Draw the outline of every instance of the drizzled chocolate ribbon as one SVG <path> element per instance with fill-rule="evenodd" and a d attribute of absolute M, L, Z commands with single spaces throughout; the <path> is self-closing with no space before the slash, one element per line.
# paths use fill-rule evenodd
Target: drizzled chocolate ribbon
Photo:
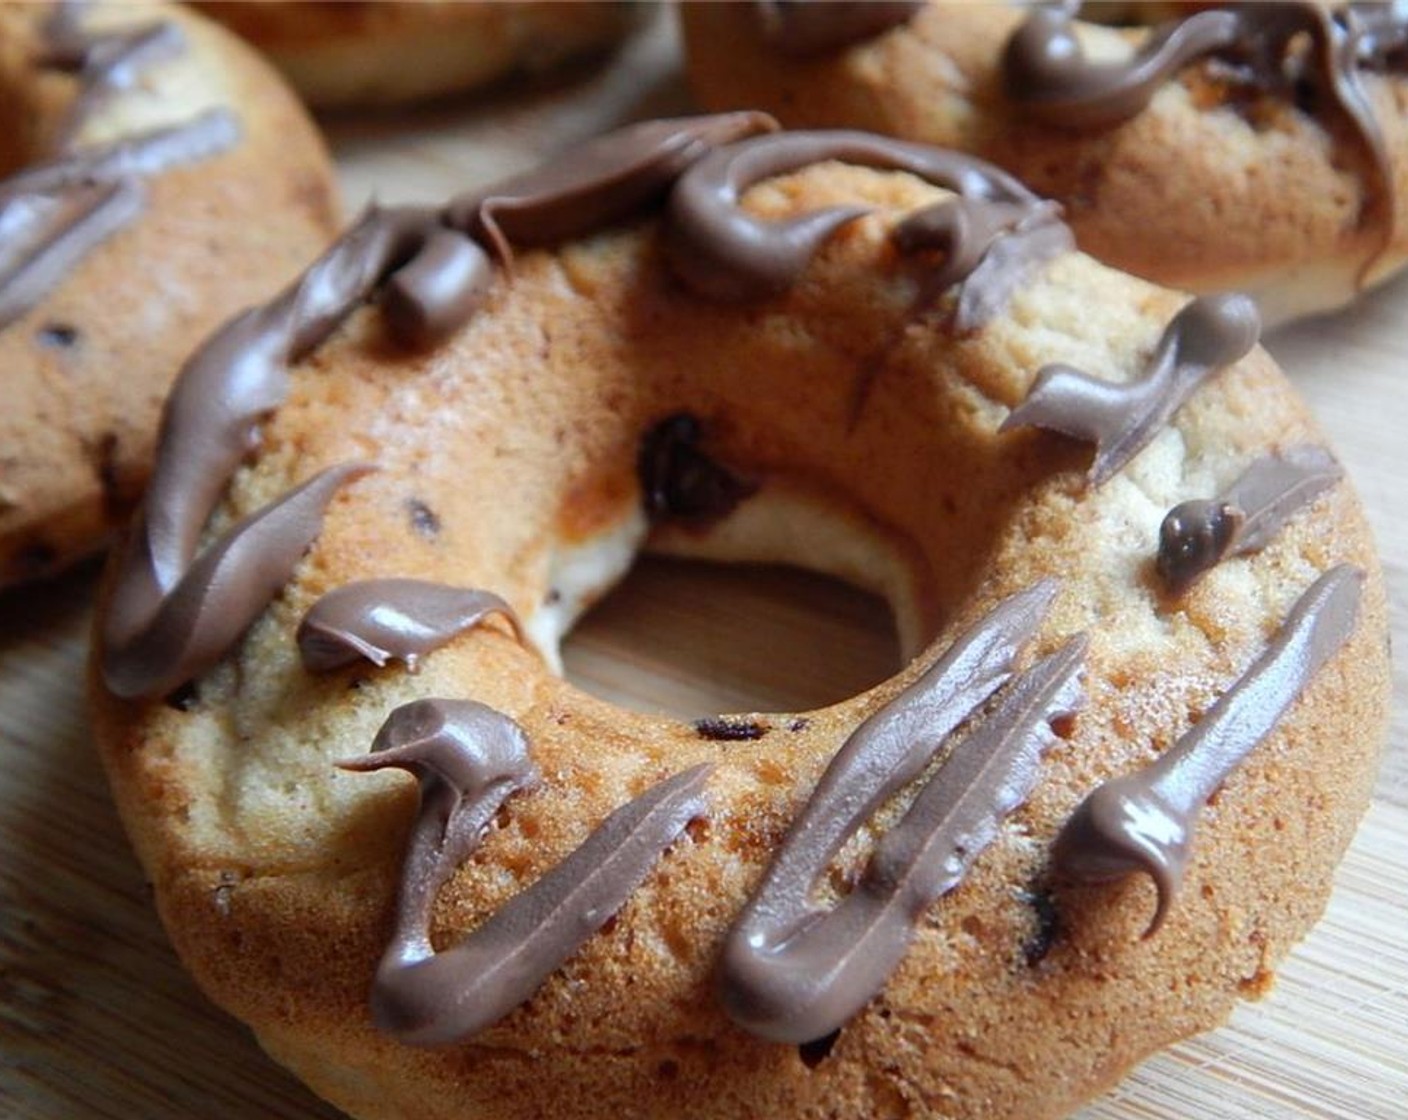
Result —
<path fill-rule="evenodd" d="M 1344 471 L 1326 449 L 1314 446 L 1303 446 L 1257 458 L 1218 499 L 1186 501 L 1171 509 L 1162 522 L 1156 568 L 1171 593 L 1182 594 L 1206 572 L 1227 557 L 1258 551 L 1298 512 L 1341 479 Z"/>
<path fill-rule="evenodd" d="M 887 799 L 920 774 L 954 730 L 1011 678 L 1013 661 L 1045 618 L 1057 588 L 1047 580 L 1005 600 L 959 639 L 916 683 L 858 727 L 835 757 L 727 936 L 717 976 L 720 996 L 731 1018 L 769 1040 L 804 1043 L 837 1029 L 879 991 L 905 951 L 917 918 L 935 898 L 956 886 L 983 848 L 995 837 L 998 820 L 1025 800 L 1038 777 L 1040 753 L 1053 741 L 1050 722 L 1079 708 L 1081 692 L 1076 676 L 1084 654 L 1084 639 L 1074 639 L 1014 682 L 971 735 L 956 747 L 898 824 L 880 842 L 859 884 L 830 912 L 821 912 L 812 900 L 813 888 L 844 843 Z"/>
<path fill-rule="evenodd" d="M 1196 298 L 1181 310 L 1164 331 L 1142 377 L 1126 383 L 1105 382 L 1062 363 L 1041 368 L 1025 401 L 1011 411 L 999 431 L 1031 425 L 1094 443 L 1097 447 L 1088 475 L 1091 486 L 1107 481 L 1145 447 L 1208 374 L 1240 359 L 1256 344 L 1261 325 L 1254 303 L 1247 296 L 1234 294 Z"/>
<path fill-rule="evenodd" d="M 503 598 L 484 590 L 455 587 L 420 580 L 387 578 L 354 582 L 327 593 L 310 608 L 299 627 L 296 639 L 305 668 L 312 672 L 327 672 L 363 660 L 380 667 L 393 659 L 401 660 L 414 673 L 421 658 L 496 613 L 507 620 L 520 643 L 524 636 L 517 616 Z"/>
<path fill-rule="evenodd" d="M 1158 907 L 1144 936 L 1153 935 L 1165 921 L 1190 858 L 1194 828 L 1203 807 L 1226 778 L 1268 734 L 1327 661 L 1335 655 L 1353 633 L 1362 594 L 1363 572 L 1344 564 L 1325 573 L 1299 598 L 1265 652 L 1177 743 L 1141 771 L 1111 779 L 1095 789 L 1079 806 L 1058 837 L 1052 857 L 1058 870 L 1076 880 L 1101 883 L 1142 871 L 1151 876 L 1158 890 Z"/>
<path fill-rule="evenodd" d="M 1051 210 L 1017 180 L 994 166 L 960 153 L 853 131 L 790 132 L 758 137 L 722 147 L 699 161 L 681 177 L 670 197 L 668 242 L 672 267 L 692 288 L 711 298 L 733 301 L 767 298 L 790 288 L 822 245 L 842 226 L 872 212 L 866 205 L 832 206 L 783 221 L 767 221 L 748 214 L 739 204 L 741 194 L 750 186 L 769 177 L 832 159 L 881 169 L 905 171 L 961 195 L 960 203 L 975 200 L 1030 208 L 1049 218 Z M 978 260 L 982 254 L 967 244 L 964 236 L 975 224 L 949 221 L 943 241 L 951 260 Z M 1069 247 L 1068 241 L 1058 247 L 1047 245 L 1010 263 L 1035 263 Z M 921 221 L 906 242 L 912 248 L 929 248 L 936 244 L 932 234 L 925 236 Z M 977 272 L 952 268 L 955 278 L 970 282 Z M 1014 233 L 1021 223 L 1012 221 L 1001 232 Z M 988 245 L 997 235 L 988 221 Z"/>
<path fill-rule="evenodd" d="M 379 733 L 370 756 L 340 765 L 363 772 L 396 766 L 410 771 L 420 780 L 421 802 L 405 859 L 394 933 L 378 967 L 372 994 L 373 1017 L 379 1027 L 402 1041 L 420 1046 L 447 1043 L 485 1029 L 531 997 L 544 981 L 615 913 L 690 821 L 706 814 L 703 787 L 711 768 L 700 765 L 666 779 L 610 815 L 576 850 L 454 946 L 436 953 L 428 937 L 436 893 L 477 846 L 498 809 L 511 794 L 536 781 L 522 730 L 505 715 L 471 701 L 421 700 L 395 710 Z"/>
<path fill-rule="evenodd" d="M 0 181 L 0 330 L 16 320 L 48 294 L 93 249 L 137 217 L 146 203 L 141 178 L 214 155 L 238 143 L 239 125 L 230 110 L 211 109 L 186 122 L 105 144 L 76 148 L 73 140 L 100 106 L 116 92 L 134 86 L 147 68 L 186 49 L 181 30 L 169 21 L 103 32 L 87 32 L 81 26 L 76 5 L 61 4 L 46 26 L 47 51 L 41 63 L 77 73 L 81 89 L 61 130 L 61 156 Z"/>

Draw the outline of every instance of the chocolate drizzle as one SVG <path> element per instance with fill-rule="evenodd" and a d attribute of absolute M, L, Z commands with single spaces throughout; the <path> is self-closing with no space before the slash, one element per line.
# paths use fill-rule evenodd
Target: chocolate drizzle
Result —
<path fill-rule="evenodd" d="M 706 812 L 702 790 L 711 768 L 701 765 L 666 779 L 610 815 L 581 846 L 454 946 L 436 953 L 429 938 L 436 893 L 478 846 L 497 810 L 510 795 L 537 780 L 521 729 L 505 715 L 471 701 L 421 700 L 395 710 L 378 735 L 370 755 L 342 766 L 364 771 L 393 766 L 410 770 L 420 780 L 421 802 L 405 859 L 394 933 L 378 967 L 372 993 L 372 1014 L 378 1027 L 410 1045 L 432 1045 L 454 1041 L 488 1027 L 521 1004 L 622 905 L 688 823 Z"/>
<path fill-rule="evenodd" d="M 1088 475 L 1091 486 L 1106 482 L 1148 444 L 1207 375 L 1240 359 L 1256 344 L 1261 324 L 1254 305 L 1247 296 L 1233 294 L 1197 298 L 1184 307 L 1166 327 L 1141 378 L 1125 383 L 1105 382 L 1061 363 L 1041 368 L 1025 401 L 1012 410 L 999 429 L 1004 431 L 1023 426 L 1036 426 L 1096 444 L 1096 452 Z"/>
<path fill-rule="evenodd" d="M 925 306 L 955 284 L 961 285 L 953 313 L 953 327 L 959 334 L 974 330 L 1002 310 L 1033 267 L 1075 248 L 1072 232 L 1060 219 L 1060 206 L 1051 202 L 1014 202 L 957 196 L 912 214 L 896 227 L 891 238 L 903 254 L 939 251 L 944 255 L 943 264 L 926 278 L 919 304 Z"/>
<path fill-rule="evenodd" d="M 416 672 L 420 658 L 485 620 L 491 614 L 498 613 L 509 622 L 516 638 L 522 641 L 522 631 L 516 614 L 502 598 L 488 591 L 456 587 L 419 580 L 390 578 L 361 581 L 339 587 L 320 598 L 308 611 L 298 629 L 296 639 L 305 668 L 311 672 L 327 672 L 364 660 L 382 668 L 391 658 L 402 660 L 410 671 Z"/>
<path fill-rule="evenodd" d="M 764 40 L 779 53 L 801 59 L 823 56 L 875 37 L 910 20 L 924 5 L 923 0 L 831 0 L 823 3 L 812 0 L 757 0 L 756 7 Z"/>
<path fill-rule="evenodd" d="M 59 156 L 0 181 L 0 330 L 16 320 L 56 287 L 84 256 L 139 215 L 146 199 L 140 179 L 217 154 L 238 142 L 239 128 L 234 115 L 224 108 L 207 111 L 188 122 L 100 145 L 76 146 L 76 136 L 110 96 L 135 84 L 148 67 L 185 50 L 184 36 L 174 24 L 163 22 L 104 32 L 84 32 L 75 5 L 61 4 L 46 26 L 48 49 L 43 64 L 77 73 L 81 88 L 62 128 Z"/>
<path fill-rule="evenodd" d="M 1050 722 L 1075 711 L 1080 702 L 1079 671 L 1086 642 L 1077 637 L 1017 679 L 925 785 L 899 824 L 881 839 L 857 888 L 830 911 L 821 912 L 812 900 L 813 888 L 841 847 L 888 798 L 921 774 L 949 735 L 1011 678 L 1013 661 L 1044 620 L 1057 589 L 1047 580 L 1003 601 L 964 635 L 915 683 L 858 727 L 832 761 L 725 941 L 718 979 L 720 996 L 731 1017 L 750 1031 L 776 1041 L 803 1043 L 834 1031 L 876 994 L 905 952 L 915 920 L 934 899 L 956 886 L 980 851 L 996 836 L 997 821 L 1025 799 L 1038 778 L 1040 754 L 1053 739 Z"/>
<path fill-rule="evenodd" d="M 682 173 L 717 145 L 779 128 L 775 119 L 758 112 L 738 112 L 652 121 L 628 126 L 574 147 L 551 162 L 479 193 L 466 194 L 447 207 L 448 223 L 469 230 L 493 247 L 500 261 L 512 261 L 510 242 L 526 245 L 546 245 L 576 237 L 629 217 L 659 201 Z"/>
<path fill-rule="evenodd" d="M 1115 125 L 1141 112 L 1161 86 L 1182 68 L 1205 55 L 1237 43 L 1243 34 L 1242 20 L 1231 11 L 1206 10 L 1155 29 L 1127 63 L 1093 63 L 1086 59 L 1074 29 L 1075 16 L 1070 8 L 1043 8 L 1034 10 L 1009 41 L 1003 57 L 1008 93 L 1027 113 L 1044 122 L 1072 128 L 1103 128 Z"/>
<path fill-rule="evenodd" d="M 1172 594 L 1182 594 L 1215 565 L 1227 557 L 1253 552 L 1265 547 L 1293 515 L 1343 478 L 1341 467 L 1325 448 L 1308 445 L 1260 457 L 1217 499 L 1187 501 L 1170 510 L 1161 526 L 1156 569 Z"/>
<path fill-rule="evenodd" d="M 1008 42 L 1004 62 L 1009 95 L 1029 114 L 1054 125 L 1079 128 L 1109 128 L 1142 112 L 1160 86 L 1193 61 L 1214 54 L 1223 65 L 1219 75 L 1291 97 L 1302 81 L 1328 96 L 1340 115 L 1350 123 L 1373 170 L 1360 225 L 1377 222 L 1384 227 L 1383 240 L 1361 272 L 1361 282 L 1392 237 L 1393 170 L 1384 137 L 1363 81 L 1363 70 L 1403 69 L 1408 62 L 1408 18 L 1388 4 L 1352 5 L 1334 14 L 1322 4 L 1299 2 L 1233 4 L 1226 10 L 1201 11 L 1155 29 L 1129 62 L 1094 64 L 1085 58 L 1074 30 L 1073 8 L 1035 10 Z"/>
<path fill-rule="evenodd" d="M 1058 870 L 1079 881 L 1102 882 L 1141 872 L 1151 875 L 1158 890 L 1158 907 L 1144 936 L 1153 935 L 1165 921 L 1189 860 L 1193 833 L 1202 808 L 1222 783 L 1272 729 L 1320 669 L 1342 647 L 1354 629 L 1362 592 L 1363 572 L 1343 564 L 1324 574 L 1302 595 L 1263 654 L 1177 743 L 1144 769 L 1106 781 L 1086 797 L 1058 836 L 1053 855 Z"/>
<path fill-rule="evenodd" d="M 968 199 L 1030 207 L 1049 218 L 1052 211 L 1014 178 L 989 164 L 959 153 L 855 131 L 781 132 L 730 144 L 701 159 L 679 179 L 671 196 L 668 233 L 671 261 L 679 276 L 696 291 L 717 300 L 736 301 L 768 298 L 790 287 L 822 245 L 842 226 L 871 212 L 870 206 L 848 205 L 828 207 L 784 221 L 771 222 L 753 217 L 740 208 L 740 195 L 750 186 L 766 178 L 832 159 L 883 169 L 906 171 Z M 949 220 L 944 238 L 951 260 L 976 260 L 984 255 L 963 239 L 975 223 Z M 936 240 L 922 222 L 912 228 L 907 242 L 914 248 L 932 248 Z M 1023 223 L 1004 218 L 1005 227 L 996 232 L 986 222 L 988 246 L 1002 233 L 1016 232 Z M 957 268 L 951 283 L 976 277 L 974 269 L 959 276 Z M 975 303 L 994 303 L 995 299 L 979 297 Z"/>

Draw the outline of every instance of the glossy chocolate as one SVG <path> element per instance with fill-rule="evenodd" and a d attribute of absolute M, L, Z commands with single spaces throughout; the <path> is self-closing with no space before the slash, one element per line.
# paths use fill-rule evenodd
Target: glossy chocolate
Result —
<path fill-rule="evenodd" d="M 0 185 L 0 329 L 14 321 L 46 296 L 90 250 L 133 219 L 141 211 L 144 196 L 139 184 L 128 179 L 107 183 L 98 183 L 57 193 L 18 193 L 6 195 Z"/>
<path fill-rule="evenodd" d="M 923 0 L 757 0 L 756 7 L 763 38 L 778 53 L 797 58 L 811 58 L 833 53 L 878 36 L 909 21 L 924 5 Z"/>
<path fill-rule="evenodd" d="M 1091 63 L 1085 56 L 1074 27 L 1075 17 L 1070 8 L 1043 7 L 1033 11 L 1007 44 L 1003 64 L 1008 93 L 1031 116 L 1055 125 L 1077 128 L 1107 128 L 1140 113 L 1161 86 L 1182 68 L 1214 51 L 1237 43 L 1243 32 L 1241 19 L 1231 11 L 1206 10 L 1155 29 L 1127 63 Z"/>
<path fill-rule="evenodd" d="M 471 701 L 421 700 L 395 710 L 379 734 L 370 755 L 342 766 L 363 771 L 393 766 L 410 770 L 420 780 L 421 802 L 404 862 L 393 936 L 378 967 L 372 993 L 373 1018 L 379 1028 L 410 1045 L 435 1045 L 455 1041 L 488 1027 L 521 1004 L 623 905 L 686 824 L 707 812 L 702 790 L 711 768 L 698 765 L 661 782 L 610 815 L 577 849 L 453 946 L 437 952 L 429 939 L 436 893 L 480 843 L 498 809 L 511 794 L 536 781 L 522 730 L 505 715 Z"/>
<path fill-rule="evenodd" d="M 1344 477 L 1341 467 L 1326 449 L 1310 444 L 1257 458 L 1222 495 L 1212 500 L 1195 500 L 1182 503 L 1170 511 L 1161 525 L 1159 550 L 1156 563 L 1158 573 L 1172 594 L 1182 594 L 1210 569 L 1225 558 L 1263 549 L 1293 516 Z"/>
<path fill-rule="evenodd" d="M 128 641 L 106 644 L 101 668 L 108 688 L 120 698 L 165 694 L 215 665 L 288 582 L 297 563 L 319 533 L 326 507 L 341 487 L 372 468 L 353 464 L 330 468 L 232 527 L 189 566 Z M 132 537 L 133 544 L 141 540 L 140 531 Z"/>
<path fill-rule="evenodd" d="M 84 32 L 78 5 L 62 4 L 45 26 L 47 49 L 40 65 L 73 71 L 81 84 L 72 108 L 60 128 L 61 146 L 56 158 L 21 171 L 0 183 L 0 330 L 17 319 L 51 292 L 89 252 L 141 214 L 145 197 L 139 179 L 217 154 L 238 142 L 239 126 L 231 111 L 221 108 L 209 110 L 188 122 L 98 145 L 77 147 L 73 140 L 112 95 L 136 84 L 149 66 L 179 54 L 186 46 L 178 27 L 165 22 L 103 32 Z"/>
<path fill-rule="evenodd" d="M 1059 871 L 1078 881 L 1101 882 L 1140 872 L 1150 874 L 1158 890 L 1158 906 L 1145 936 L 1153 935 L 1165 921 L 1189 861 L 1197 819 L 1208 800 L 1278 722 L 1327 661 L 1339 651 L 1356 627 L 1364 573 L 1344 564 L 1325 573 L 1301 596 L 1266 650 L 1175 745 L 1142 770 L 1105 781 L 1084 800 L 1059 834 L 1052 856 Z"/>
<path fill-rule="evenodd" d="M 960 285 L 953 315 L 953 327 L 959 334 L 976 329 L 1000 312 L 1035 267 L 1075 248 L 1071 231 L 1060 219 L 1060 206 L 1050 202 L 1015 202 L 958 196 L 914 213 L 896 226 L 892 239 L 901 252 L 908 254 L 937 251 L 945 255 L 942 265 L 924 279 L 925 292 L 920 303 L 928 304 L 954 285 Z"/>
<path fill-rule="evenodd" d="M 1040 369 L 1026 399 L 1005 418 L 1000 431 L 1034 425 L 1097 445 L 1088 476 L 1091 486 L 1106 482 L 1153 439 L 1207 374 L 1238 361 L 1256 345 L 1261 325 L 1254 303 L 1247 296 L 1232 294 L 1196 298 L 1184 307 L 1166 327 L 1141 378 L 1123 383 L 1105 382 L 1067 365 L 1053 364 Z"/>
<path fill-rule="evenodd" d="M 740 196 L 749 187 L 769 177 L 830 160 L 908 172 L 969 199 L 1032 208 L 1031 227 L 1053 220 L 1051 210 L 1009 174 L 974 158 L 959 153 L 856 131 L 783 132 L 726 145 L 702 159 L 681 177 L 671 195 L 667 233 L 671 262 L 677 274 L 693 289 L 716 300 L 733 301 L 765 299 L 788 289 L 820 248 L 840 227 L 871 212 L 871 207 L 856 204 L 829 207 L 783 221 L 767 221 L 748 214 L 740 205 Z M 989 209 L 977 220 L 948 220 L 944 233 L 949 262 L 987 260 L 982 251 L 1022 228 L 1024 220 L 1006 210 L 996 224 Z M 920 249 L 937 246 L 932 217 L 914 220 L 910 236 L 899 243 Z M 974 274 L 975 264 L 966 270 L 945 266 L 953 284 Z M 1008 264 L 1016 267 L 1044 257 L 1015 254 Z M 968 232 L 981 226 L 987 243 L 981 249 Z M 1004 280 L 988 277 L 987 288 L 1003 288 Z M 995 303 L 990 293 L 976 302 Z"/>
<path fill-rule="evenodd" d="M 417 670 L 420 658 L 496 614 L 508 621 L 516 638 L 523 640 L 517 616 L 504 600 L 491 592 L 410 579 L 387 578 L 353 582 L 325 594 L 309 609 L 298 629 L 296 639 L 305 668 L 311 672 L 328 672 L 363 660 L 382 668 L 392 659 L 401 660 L 412 673 Z"/>
<path fill-rule="evenodd" d="M 752 1032 L 775 1041 L 804 1043 L 833 1031 L 877 993 L 903 954 L 917 916 L 937 897 L 957 884 L 973 859 L 994 835 L 998 819 L 1024 800 L 1036 778 L 1040 753 L 1050 741 L 1049 721 L 1077 707 L 1083 641 L 1074 641 L 1023 676 L 925 787 L 899 825 L 881 840 L 860 884 L 835 908 L 825 912 L 812 900 L 816 885 L 839 850 L 888 798 L 921 774 L 948 736 L 1012 677 L 1014 659 L 1039 629 L 1057 592 L 1054 582 L 1045 581 L 1003 601 L 962 636 L 916 682 L 860 725 L 833 759 L 726 938 L 718 974 L 719 995 L 731 1018 Z"/>
<path fill-rule="evenodd" d="M 505 263 L 513 258 L 510 244 L 546 245 L 580 236 L 632 216 L 659 201 L 682 172 L 716 146 L 779 127 L 773 118 L 758 112 L 736 112 L 644 122 L 628 126 L 573 147 L 540 167 L 487 189 L 456 198 L 447 208 L 447 222 L 486 240 Z"/>

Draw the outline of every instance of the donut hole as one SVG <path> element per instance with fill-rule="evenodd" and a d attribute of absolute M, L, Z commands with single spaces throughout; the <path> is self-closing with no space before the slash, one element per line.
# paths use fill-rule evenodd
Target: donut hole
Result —
<path fill-rule="evenodd" d="M 579 688 L 625 708 L 697 720 L 702 738 L 751 739 L 786 730 L 756 720 L 749 725 L 706 719 L 719 711 L 803 711 L 826 706 L 864 691 L 897 673 L 903 664 L 894 618 L 885 600 L 838 579 L 783 565 L 730 565 L 660 556 L 640 558 L 620 584 L 585 615 L 563 643 L 565 678 Z"/>

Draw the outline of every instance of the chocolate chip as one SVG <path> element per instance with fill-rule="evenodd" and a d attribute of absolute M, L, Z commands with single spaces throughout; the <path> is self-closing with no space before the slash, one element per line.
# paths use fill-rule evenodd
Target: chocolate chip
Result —
<path fill-rule="evenodd" d="M 799 1058 L 808 1069 L 814 1069 L 818 1066 L 828 1057 L 839 1038 L 840 1028 L 816 1040 L 800 1044 L 798 1048 Z"/>
<path fill-rule="evenodd" d="M 37 337 L 40 344 L 49 347 L 65 349 L 76 345 L 80 336 L 78 329 L 70 325 L 58 323 L 50 323 L 37 330 Z"/>
<path fill-rule="evenodd" d="M 406 504 L 409 514 L 411 526 L 415 532 L 425 539 L 432 540 L 438 536 L 441 528 L 440 519 L 428 505 L 418 499 L 413 498 L 407 500 Z"/>
<path fill-rule="evenodd" d="M 792 732 L 800 732 L 805 730 L 810 726 L 811 720 L 805 717 L 799 717 L 792 720 L 788 726 L 788 730 Z"/>
<path fill-rule="evenodd" d="M 1051 896 L 1045 889 L 1038 889 L 1019 891 L 1019 898 L 1033 910 L 1035 927 L 1034 933 L 1022 946 L 1023 957 L 1028 967 L 1033 967 L 1042 961 L 1049 953 L 1060 933 L 1058 911 Z"/>
<path fill-rule="evenodd" d="M 690 520 L 708 521 L 726 516 L 740 501 L 756 492 L 757 485 L 740 477 L 707 456 L 695 446 L 703 433 L 700 421 L 690 413 L 677 413 L 660 421 L 643 436 L 637 460 L 637 470 L 647 515 L 652 521 L 671 517 Z"/>
<path fill-rule="evenodd" d="M 731 720 L 724 717 L 710 717 L 696 720 L 693 725 L 698 735 L 704 739 L 714 741 L 736 741 L 757 740 L 767 733 L 768 728 L 756 721 L 748 720 Z"/>

